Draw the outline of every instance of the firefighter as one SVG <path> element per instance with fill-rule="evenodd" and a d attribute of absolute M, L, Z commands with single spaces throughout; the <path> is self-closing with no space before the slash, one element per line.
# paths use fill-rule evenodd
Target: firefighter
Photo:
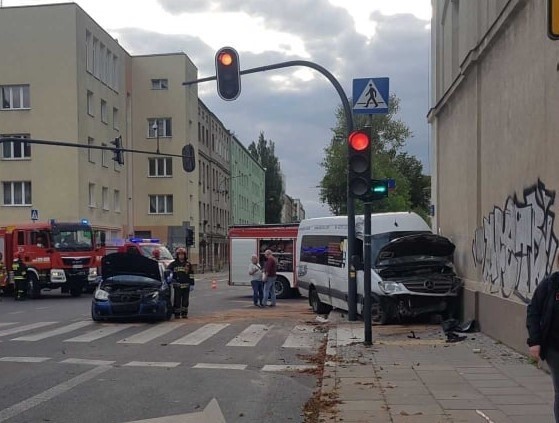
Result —
<path fill-rule="evenodd" d="M 190 292 L 193 288 L 194 284 L 194 280 L 191 275 L 192 273 L 192 267 L 187 258 L 186 249 L 181 247 L 176 250 L 176 257 L 174 261 L 169 264 L 168 268 L 172 273 L 174 292 L 174 312 L 175 318 L 187 318 Z"/>
<path fill-rule="evenodd" d="M 12 268 L 14 276 L 15 288 L 15 301 L 21 301 L 25 300 L 28 286 L 28 276 L 27 267 L 23 261 L 19 253 L 15 255 L 12 265 Z"/>
<path fill-rule="evenodd" d="M 6 270 L 3 260 L 3 255 L 0 251 L 0 300 L 4 293 L 4 289 L 6 286 L 7 280 L 6 282 L 7 277 Z"/>

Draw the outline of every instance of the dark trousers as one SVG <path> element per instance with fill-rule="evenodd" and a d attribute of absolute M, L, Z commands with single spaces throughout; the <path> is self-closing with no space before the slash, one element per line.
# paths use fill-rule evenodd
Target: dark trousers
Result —
<path fill-rule="evenodd" d="M 253 280 L 252 279 L 251 284 L 253 291 L 253 301 L 254 305 L 259 305 L 257 304 L 263 305 L 263 282 L 259 280 Z"/>
<path fill-rule="evenodd" d="M 174 315 L 187 315 L 188 313 L 189 300 L 190 290 L 190 284 L 181 284 L 187 287 L 181 287 L 180 284 L 175 284 L 174 301 Z"/>
<path fill-rule="evenodd" d="M 545 359 L 550 369 L 553 383 L 554 387 L 554 408 L 555 422 L 559 423 L 559 351 L 552 348 L 548 348 L 546 352 L 546 357 Z"/>
<path fill-rule="evenodd" d="M 27 280 L 25 279 L 15 279 L 15 299 L 17 300 L 21 300 L 25 299 L 27 291 Z"/>

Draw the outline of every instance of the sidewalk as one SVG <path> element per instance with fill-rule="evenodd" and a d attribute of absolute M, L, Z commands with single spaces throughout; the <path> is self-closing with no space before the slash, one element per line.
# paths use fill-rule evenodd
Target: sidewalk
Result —
<path fill-rule="evenodd" d="M 535 366 L 525 357 L 480 333 L 467 333 L 467 340 L 448 344 L 440 326 L 428 325 L 394 326 L 373 326 L 373 346 L 363 346 L 364 331 L 363 322 L 349 322 L 337 312 L 332 312 L 328 320 L 333 324 L 328 335 L 327 355 L 331 356 L 324 368 L 321 393 L 321 400 L 324 405 L 320 413 L 319 422 L 369 423 L 400 422 L 429 423 L 449 422 L 502 423 L 553 423 L 553 390 L 550 376 Z M 412 338 L 412 329 L 416 338 Z"/>

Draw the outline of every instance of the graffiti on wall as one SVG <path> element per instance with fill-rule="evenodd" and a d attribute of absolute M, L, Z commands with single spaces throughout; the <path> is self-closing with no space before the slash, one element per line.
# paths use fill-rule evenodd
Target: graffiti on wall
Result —
<path fill-rule="evenodd" d="M 504 298 L 514 294 L 527 303 L 538 283 L 551 273 L 558 246 L 558 242 L 553 230 L 555 216 L 552 207 L 554 203 L 555 191 L 547 190 L 539 179 L 537 184 L 524 190 L 522 202 L 518 200 L 516 194 L 506 200 L 504 210 L 497 207 L 483 220 L 483 225 L 475 231 L 472 249 L 475 266 L 481 267 L 483 281 L 489 285 L 492 293 L 500 292 Z"/>

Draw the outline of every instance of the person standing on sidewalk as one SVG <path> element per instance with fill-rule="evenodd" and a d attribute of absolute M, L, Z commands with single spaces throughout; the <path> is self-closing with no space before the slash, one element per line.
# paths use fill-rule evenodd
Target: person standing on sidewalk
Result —
<path fill-rule="evenodd" d="M 251 277 L 251 284 L 253 291 L 253 302 L 255 306 L 263 307 L 263 290 L 262 273 L 262 269 L 258 261 L 258 256 L 254 253 L 251 258 L 251 262 L 249 265 L 248 272 Z"/>
<path fill-rule="evenodd" d="M 268 301 L 268 298 L 270 298 L 270 307 L 276 307 L 276 302 L 275 283 L 277 276 L 277 262 L 275 258 L 272 253 L 272 251 L 268 249 L 264 253 L 266 260 L 265 264 L 263 277 L 264 285 L 263 293 L 264 299 L 264 305 L 266 305 Z"/>
<path fill-rule="evenodd" d="M 540 282 L 537 286 L 530 303 L 527 308 L 527 318 L 526 322 L 529 336 L 527 340 L 530 356 L 537 360 L 545 360 L 550 368 L 555 393 L 554 402 L 554 408 L 555 422 L 559 423 L 559 272 L 555 272 Z"/>

